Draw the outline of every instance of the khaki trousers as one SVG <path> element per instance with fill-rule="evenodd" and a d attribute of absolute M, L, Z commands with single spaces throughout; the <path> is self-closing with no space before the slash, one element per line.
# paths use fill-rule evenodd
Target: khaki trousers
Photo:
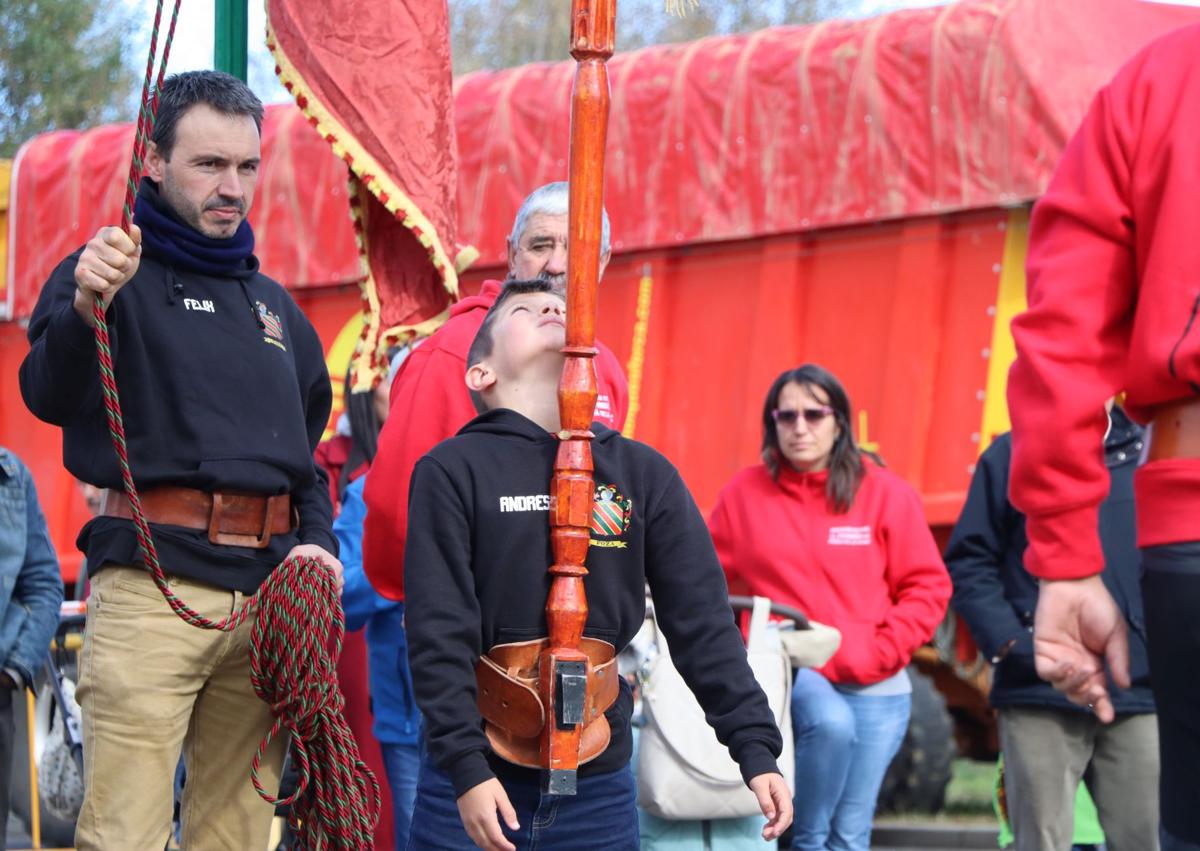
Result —
<path fill-rule="evenodd" d="M 266 849 L 274 808 L 259 797 L 250 780 L 250 765 L 260 741 L 274 721 L 268 707 L 255 695 L 249 679 L 250 618 L 230 634 L 190 626 L 172 612 L 145 570 L 110 566 L 95 574 L 90 591 L 77 697 L 82 709 L 86 792 L 75 835 L 79 851 L 162 851 L 170 835 L 175 769 L 182 751 L 188 773 L 182 801 L 182 847 L 188 851 L 258 851 Z M 191 608 L 216 621 L 241 607 L 246 595 L 173 576 L 170 586 Z M 260 769 L 259 780 L 269 792 L 277 792 L 287 739 L 283 735 L 273 740 Z"/>
<path fill-rule="evenodd" d="M 1110 725 L 1101 724 L 1093 715 L 1063 710 L 1008 707 L 999 710 L 999 731 L 1004 760 L 1005 789 L 1015 851 L 1068 851 L 1072 846 L 1075 794 L 1080 780 L 1084 779 L 1096 806 L 1108 851 L 1157 851 L 1159 818 L 1159 758 L 1156 716 L 1152 714 L 1121 715 Z"/>

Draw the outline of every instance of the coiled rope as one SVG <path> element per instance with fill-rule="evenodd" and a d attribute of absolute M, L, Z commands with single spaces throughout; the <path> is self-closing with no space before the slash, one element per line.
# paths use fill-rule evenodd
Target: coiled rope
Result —
<path fill-rule="evenodd" d="M 171 610 L 188 624 L 203 629 L 231 632 L 253 615 L 250 654 L 252 684 L 257 695 L 270 706 L 276 720 L 260 744 L 251 764 L 251 779 L 260 796 L 271 804 L 291 804 L 289 821 L 301 848 L 355 851 L 371 847 L 381 801 L 378 783 L 359 755 L 357 745 L 343 715 L 344 699 L 337 685 L 336 666 L 344 632 L 344 618 L 334 574 L 319 558 L 290 558 L 274 570 L 258 592 L 229 617 L 215 622 L 192 609 L 172 591 L 165 577 L 132 475 L 102 296 L 97 293 L 93 307 L 96 346 L 109 431 L 116 452 L 145 564 Z M 175 0 L 153 89 L 156 49 L 165 0 L 158 0 L 155 15 L 120 228 L 129 233 L 147 145 L 151 137 L 181 1 Z M 261 762 L 273 738 L 289 732 L 299 771 L 299 786 L 293 795 L 281 800 L 263 787 L 259 777 Z"/>

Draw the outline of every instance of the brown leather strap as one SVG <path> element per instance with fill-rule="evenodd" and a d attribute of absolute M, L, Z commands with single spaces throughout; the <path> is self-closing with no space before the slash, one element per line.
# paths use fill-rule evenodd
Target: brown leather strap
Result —
<path fill-rule="evenodd" d="M 548 646 L 548 638 L 494 646 L 476 667 L 478 709 L 486 722 L 489 741 L 497 754 L 510 762 L 531 767 L 540 767 L 540 737 L 546 721 L 546 711 L 538 691 L 538 669 L 541 652 Z M 589 667 L 584 712 L 584 726 L 580 750 L 580 764 L 598 756 L 607 746 L 610 734 L 604 714 L 619 696 L 619 676 L 613 644 L 596 639 L 582 638 L 579 649 L 588 657 Z"/>
<path fill-rule="evenodd" d="M 143 514 L 149 522 L 209 531 L 209 542 L 220 545 L 239 546 L 261 549 L 267 546 L 273 534 L 285 534 L 295 528 L 290 498 L 287 494 L 270 496 L 218 492 L 214 494 L 195 489 L 170 486 L 160 486 L 139 493 Z M 125 519 L 133 519 L 132 508 L 126 495 L 120 491 L 106 490 L 100 515 Z"/>
<path fill-rule="evenodd" d="M 1188 398 L 1156 407 L 1147 438 L 1148 445 L 1146 457 L 1148 461 L 1154 461 L 1178 458 L 1200 458 L 1200 398 Z"/>

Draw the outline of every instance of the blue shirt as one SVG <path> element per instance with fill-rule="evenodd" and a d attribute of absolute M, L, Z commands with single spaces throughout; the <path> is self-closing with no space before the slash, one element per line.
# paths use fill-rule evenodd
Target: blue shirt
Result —
<path fill-rule="evenodd" d="M 407 655 L 403 604 L 381 597 L 370 584 L 363 570 L 361 541 L 366 509 L 363 492 L 365 478 L 360 477 L 348 486 L 343 497 L 341 512 L 334 521 L 333 530 L 338 540 L 345 581 L 342 599 L 347 630 L 352 631 L 365 627 L 368 650 L 369 685 L 374 718 L 373 733 L 381 743 L 416 745 L 419 738 L 420 716 L 416 706 Z"/>

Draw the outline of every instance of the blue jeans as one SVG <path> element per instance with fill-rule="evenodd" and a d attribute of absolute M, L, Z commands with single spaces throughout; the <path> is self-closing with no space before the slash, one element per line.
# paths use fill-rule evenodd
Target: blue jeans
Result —
<path fill-rule="evenodd" d="M 630 767 L 615 772 L 578 777 L 577 796 L 542 795 L 539 773 L 528 770 L 517 770 L 500 778 L 521 826 L 518 831 L 511 831 L 500 821 L 504 834 L 521 851 L 593 851 L 601 847 L 609 851 L 638 851 L 639 844 L 636 785 Z M 427 756 L 422 760 L 408 848 L 412 851 L 473 851 L 477 847 L 469 838 L 461 822 L 451 781 Z"/>
<path fill-rule="evenodd" d="M 1177 838 L 1165 827 L 1160 827 L 1160 851 L 1200 851 L 1200 844 Z"/>
<path fill-rule="evenodd" d="M 415 743 L 410 745 L 380 742 L 380 746 L 392 802 L 395 845 L 397 851 L 403 851 L 407 846 L 414 808 L 420 764 L 420 746 Z"/>
<path fill-rule="evenodd" d="M 796 792 L 792 848 L 808 851 L 868 851 L 874 813 L 883 778 L 906 733 L 911 707 L 911 694 L 868 696 L 838 689 L 814 669 L 797 670 L 792 691 L 791 712 L 795 734 Z"/>

